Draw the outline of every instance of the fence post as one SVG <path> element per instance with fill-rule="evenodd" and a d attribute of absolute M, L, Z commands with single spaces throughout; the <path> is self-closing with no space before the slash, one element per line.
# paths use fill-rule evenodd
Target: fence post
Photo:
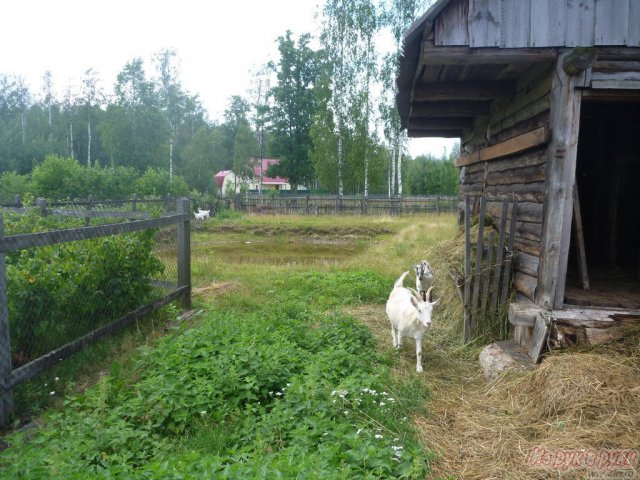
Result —
<path fill-rule="evenodd" d="M 47 216 L 47 204 L 45 199 L 39 196 L 36 200 L 36 207 L 40 209 L 41 213 L 43 216 Z"/>
<path fill-rule="evenodd" d="M 178 289 L 186 285 L 190 288 L 183 298 L 183 307 L 185 311 L 191 309 L 191 296 L 190 245 L 190 221 L 191 215 L 190 200 L 187 198 L 177 198 L 177 210 L 179 214 L 186 214 L 186 218 L 178 223 L 177 233 L 178 237 L 177 268 L 178 268 Z"/>
<path fill-rule="evenodd" d="M 12 371 L 11 360 L 11 347 L 9 325 L 7 290 L 7 283 L 4 252 L 0 252 L 0 426 L 4 426 L 8 425 L 14 407 L 13 396 L 13 391 L 8 385 L 9 377 Z M 4 236 L 4 227 L 2 214 L 0 214 L 0 237 Z"/>
<path fill-rule="evenodd" d="M 93 206 L 94 202 L 93 199 L 93 195 L 89 195 L 87 199 L 87 213 L 85 217 L 85 226 L 89 226 L 90 224 L 90 211 L 93 210 Z"/>

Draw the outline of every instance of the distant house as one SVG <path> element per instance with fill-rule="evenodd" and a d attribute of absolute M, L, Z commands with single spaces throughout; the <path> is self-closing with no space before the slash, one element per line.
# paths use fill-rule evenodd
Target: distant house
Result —
<path fill-rule="evenodd" d="M 214 177 L 218 191 L 221 196 L 225 196 L 232 192 L 239 193 L 243 184 L 248 186 L 249 191 L 291 191 L 291 186 L 287 178 L 277 176 L 275 177 L 270 177 L 266 174 L 269 167 L 279 163 L 279 159 L 262 159 L 261 163 L 259 159 L 252 170 L 253 178 L 245 179 L 237 176 L 230 170 L 224 170 L 215 174 Z M 298 186 L 298 190 L 306 190 L 305 186 Z M 262 188 L 260 188 L 260 183 L 262 173 Z"/>
<path fill-rule="evenodd" d="M 291 190 L 291 186 L 287 178 L 277 176 L 275 177 L 268 177 L 266 173 L 269 167 L 273 165 L 277 165 L 280 161 L 277 159 L 262 159 L 262 161 L 258 160 L 253 169 L 253 179 L 249 179 L 249 189 L 257 191 L 260 190 L 260 184 L 261 172 L 262 174 L 262 190 Z M 306 190 L 305 186 L 298 186 L 298 190 Z"/>
<path fill-rule="evenodd" d="M 214 175 L 214 180 L 220 196 L 226 196 L 229 192 L 233 193 L 235 188 L 236 194 L 240 189 L 240 179 L 236 180 L 235 174 L 230 170 L 224 170 L 219 172 Z"/>

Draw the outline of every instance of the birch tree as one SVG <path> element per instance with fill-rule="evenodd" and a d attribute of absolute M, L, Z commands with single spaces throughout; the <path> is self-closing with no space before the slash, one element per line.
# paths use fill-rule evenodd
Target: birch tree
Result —
<path fill-rule="evenodd" d="M 165 116 L 169 126 L 169 178 L 172 182 L 174 169 L 174 147 L 177 129 L 184 114 L 186 98 L 182 90 L 178 77 L 178 72 L 174 62 L 176 56 L 176 52 L 172 50 L 166 49 L 156 55 L 160 95 L 160 99 Z"/>
<path fill-rule="evenodd" d="M 92 163 L 91 158 L 92 136 L 92 123 L 93 109 L 101 104 L 103 100 L 103 92 L 99 85 L 97 72 L 90 67 L 85 73 L 84 77 L 82 80 L 82 102 L 85 108 L 87 127 L 87 166 L 91 167 Z"/>

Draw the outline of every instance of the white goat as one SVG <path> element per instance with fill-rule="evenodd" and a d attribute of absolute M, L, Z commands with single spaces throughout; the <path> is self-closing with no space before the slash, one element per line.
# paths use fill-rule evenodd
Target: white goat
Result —
<path fill-rule="evenodd" d="M 416 273 L 416 288 L 421 294 L 423 301 L 431 300 L 426 293 L 433 285 L 434 279 L 434 274 L 433 270 L 427 261 L 423 260 L 420 264 L 414 264 L 413 267 Z"/>
<path fill-rule="evenodd" d="M 411 289 L 403 287 L 403 282 L 405 277 L 409 272 L 407 271 L 402 274 L 395 283 L 386 304 L 386 313 L 391 323 L 392 331 L 393 347 L 400 348 L 403 337 L 411 337 L 415 339 L 416 345 L 416 372 L 423 372 L 422 361 L 422 338 L 426 328 L 430 328 L 433 307 L 439 302 L 424 301 L 415 295 Z M 430 298 L 431 291 L 434 287 L 430 287 L 426 293 L 427 298 Z"/>
<path fill-rule="evenodd" d="M 210 218 L 210 211 L 208 210 L 201 210 L 199 207 L 197 212 L 194 213 L 195 218 L 199 220 L 203 220 L 209 218 Z"/>

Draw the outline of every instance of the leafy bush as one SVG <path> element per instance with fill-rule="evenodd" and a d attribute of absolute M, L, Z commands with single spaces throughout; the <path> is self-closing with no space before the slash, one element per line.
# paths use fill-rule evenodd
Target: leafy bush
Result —
<path fill-rule="evenodd" d="M 347 317 L 327 314 L 325 309 L 289 296 L 285 286 L 274 292 L 273 298 L 249 311 L 213 307 L 201 325 L 142 349 L 130 385 L 117 366 L 100 384 L 81 397 L 69 399 L 64 413 L 49 415 L 46 425 L 28 440 L 18 435 L 9 439 L 11 447 L 0 455 L 0 470 L 9 477 L 80 478 L 90 474 L 113 478 L 354 478 L 425 478 L 427 468 L 424 453 L 411 437 L 404 410 L 405 399 L 383 390 L 390 380 L 369 329 Z M 346 271 L 327 275 L 313 273 L 313 280 L 337 288 L 354 279 Z M 346 301 L 358 301 L 355 295 L 348 295 Z"/>
<path fill-rule="evenodd" d="M 139 233 L 48 246 L 14 252 L 7 256 L 7 287 L 11 337 L 14 363 L 19 365 L 119 317 L 129 311 L 146 303 L 152 291 L 151 278 L 163 270 L 163 265 L 151 254 L 153 231 L 144 231 Z"/>

